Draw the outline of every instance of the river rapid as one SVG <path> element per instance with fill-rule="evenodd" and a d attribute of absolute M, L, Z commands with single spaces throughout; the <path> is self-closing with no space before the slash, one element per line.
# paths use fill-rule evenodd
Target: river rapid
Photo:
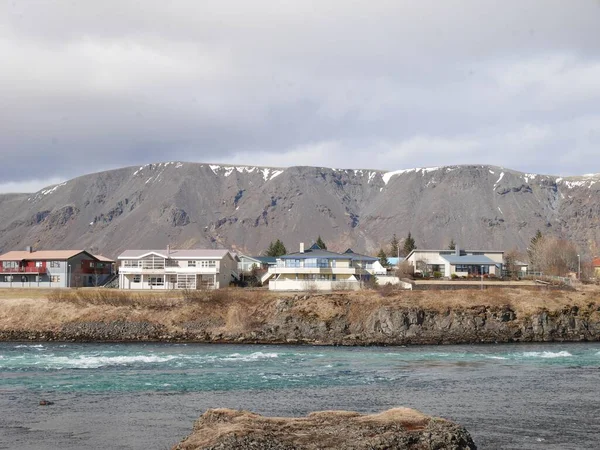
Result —
<path fill-rule="evenodd" d="M 249 410 L 267 415 L 298 416 L 317 410 L 340 409 L 370 413 L 401 406 L 415 408 L 427 414 L 447 418 L 465 426 L 481 449 L 596 449 L 600 447 L 600 343 L 385 347 L 335 347 L 179 344 L 108 344 L 0 343 L 0 448 L 13 449 L 167 449 L 189 433 L 195 419 L 208 408 L 224 407 Z M 51 401 L 53 405 L 39 406 L 40 399 Z"/>

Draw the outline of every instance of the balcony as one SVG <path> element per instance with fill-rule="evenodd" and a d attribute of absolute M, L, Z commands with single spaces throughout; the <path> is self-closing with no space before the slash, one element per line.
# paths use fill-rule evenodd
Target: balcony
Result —
<path fill-rule="evenodd" d="M 47 269 L 42 267 L 28 267 L 8 268 L 0 267 L 0 274 L 43 274 L 47 272 Z"/>

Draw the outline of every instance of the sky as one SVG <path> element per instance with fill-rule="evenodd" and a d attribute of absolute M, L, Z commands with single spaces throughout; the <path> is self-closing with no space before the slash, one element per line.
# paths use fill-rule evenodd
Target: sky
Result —
<path fill-rule="evenodd" d="M 149 0 L 55 1 L 0 0 L 0 192 L 27 192 L 87 173 L 150 162 L 175 161 L 274 166 L 298 165 L 389 170 L 459 164 L 490 164 L 534 173 L 574 175 L 600 172 L 600 0 L 536 0 L 502 1 L 480 0 L 388 0 L 159 1 Z"/>

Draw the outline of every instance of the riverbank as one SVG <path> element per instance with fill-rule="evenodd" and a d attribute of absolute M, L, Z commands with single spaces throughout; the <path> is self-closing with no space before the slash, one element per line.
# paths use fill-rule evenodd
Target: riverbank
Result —
<path fill-rule="evenodd" d="M 9 290 L 0 291 L 0 341 L 155 342 L 250 343 L 273 344 L 354 345 L 457 344 L 504 342 L 600 341 L 600 292 L 592 289 L 585 291 L 552 291 L 540 289 L 512 289 L 492 288 L 486 290 L 362 292 L 286 294 L 238 289 L 230 289 L 211 292 L 153 292 L 133 293 L 110 290 L 35 291 Z"/>

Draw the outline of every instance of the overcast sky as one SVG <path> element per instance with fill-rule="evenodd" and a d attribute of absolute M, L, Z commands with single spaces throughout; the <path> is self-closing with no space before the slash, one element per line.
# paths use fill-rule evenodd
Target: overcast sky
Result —
<path fill-rule="evenodd" d="M 91 171 L 170 160 L 279 166 L 302 165 L 390 170 L 456 164 L 487 163 L 530 172 L 566 175 L 600 172 L 600 0 L 428 1 L 227 0 L 159 1 L 144 0 L 60 1 L 0 0 L 0 191 L 29 191 Z"/>

